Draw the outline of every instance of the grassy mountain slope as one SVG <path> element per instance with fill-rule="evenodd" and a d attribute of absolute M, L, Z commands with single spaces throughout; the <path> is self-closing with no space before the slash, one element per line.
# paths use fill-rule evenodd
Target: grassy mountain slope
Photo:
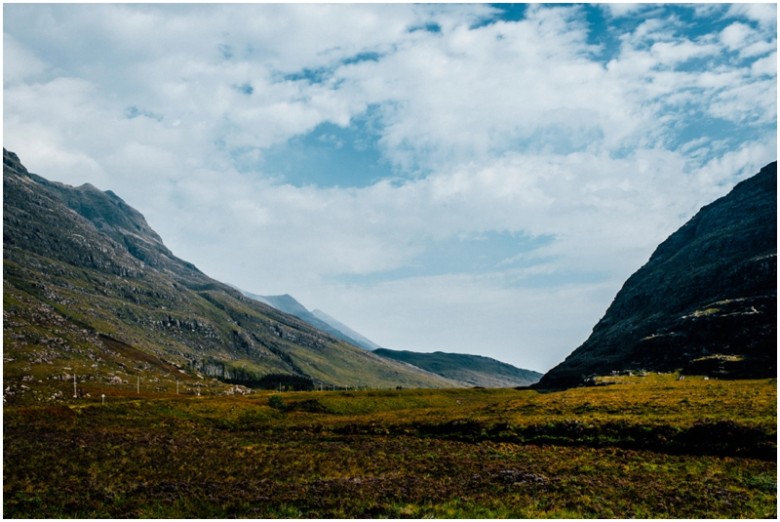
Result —
<path fill-rule="evenodd" d="M 688 373 L 701 373 L 727 377 L 776 377 L 777 339 L 777 165 L 775 161 L 749 179 L 738 184 L 729 194 L 702 208 L 694 217 L 659 246 L 646 264 L 628 279 L 586 342 L 540 380 L 539 387 L 555 387 L 579 384 L 591 374 L 603 375 L 613 371 L 639 369 L 665 371 L 680 369 Z"/>
<path fill-rule="evenodd" d="M 102 192 L 87 184 L 77 188 L 50 182 L 27 171 L 15 155 L 4 150 L 3 202 L 4 218 L 4 375 L 7 400 L 46 400 L 74 393 L 69 380 L 110 382 L 120 388 L 144 386 L 158 391 L 224 389 L 223 381 L 251 383 L 302 385 L 435 387 L 453 385 L 444 379 L 378 357 L 340 341 L 294 317 L 243 296 L 240 292 L 203 274 L 196 267 L 172 255 L 140 214 L 111 192 Z"/>
<path fill-rule="evenodd" d="M 483 356 L 440 352 L 422 353 L 381 348 L 373 352 L 383 357 L 404 362 L 456 381 L 466 386 L 499 387 L 507 387 L 526 386 L 536 383 L 543 374 L 534 371 L 517 368 L 511 365 Z"/>

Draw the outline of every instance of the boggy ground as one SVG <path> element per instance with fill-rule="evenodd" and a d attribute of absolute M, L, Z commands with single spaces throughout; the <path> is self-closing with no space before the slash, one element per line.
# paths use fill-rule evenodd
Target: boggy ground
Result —
<path fill-rule="evenodd" d="M 4 515 L 9 518 L 102 517 L 208 518 L 212 517 L 291 518 L 507 518 L 629 518 L 776 518 L 776 381 L 723 381 L 653 376 L 611 378 L 612 385 L 548 393 L 525 390 L 420 390 L 255 394 L 248 397 L 110 397 L 106 403 L 79 401 L 45 406 L 16 406 L 4 408 Z"/>

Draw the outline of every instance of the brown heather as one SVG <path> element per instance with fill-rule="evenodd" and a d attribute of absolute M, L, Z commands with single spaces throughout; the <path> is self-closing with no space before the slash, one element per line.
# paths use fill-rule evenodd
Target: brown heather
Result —
<path fill-rule="evenodd" d="M 260 393 L 243 397 L 116 394 L 101 400 L 102 387 L 89 388 L 91 400 L 80 399 L 54 406 L 7 406 L 4 410 L 4 515 L 11 518 L 181 517 L 320 518 L 593 518 L 776 518 L 776 380 L 726 381 L 655 375 L 601 379 L 598 386 L 550 393 L 509 389 L 473 389 Z"/>

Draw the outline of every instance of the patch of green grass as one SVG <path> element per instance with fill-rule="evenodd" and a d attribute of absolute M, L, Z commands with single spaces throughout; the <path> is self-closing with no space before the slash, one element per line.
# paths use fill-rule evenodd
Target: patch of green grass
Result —
<path fill-rule="evenodd" d="M 114 397 L 111 403 L 80 400 L 65 406 L 13 406 L 4 408 L 4 514 L 12 518 L 405 518 L 759 518 L 776 516 L 776 384 L 768 381 L 676 381 L 674 376 L 619 378 L 613 385 L 546 394 L 528 390 L 415 390 L 344 392 L 260 392 L 247 397 Z M 277 396 L 285 408 L 273 407 Z"/>

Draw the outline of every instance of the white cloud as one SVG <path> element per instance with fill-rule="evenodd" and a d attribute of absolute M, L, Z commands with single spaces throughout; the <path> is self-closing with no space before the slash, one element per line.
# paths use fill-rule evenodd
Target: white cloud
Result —
<path fill-rule="evenodd" d="M 633 15 L 648 8 L 646 4 L 639 3 L 614 2 L 616 3 L 611 3 L 603 4 L 603 8 L 614 18 L 619 18 Z"/>
<path fill-rule="evenodd" d="M 14 37 L 6 33 L 3 35 L 3 45 L 5 54 L 5 58 L 3 62 L 3 78 L 4 86 L 13 85 L 17 83 L 38 77 L 44 73 L 47 69 L 45 63 L 23 46 L 19 44 Z"/>
<path fill-rule="evenodd" d="M 658 63 L 664 65 L 664 67 L 671 67 L 695 58 L 715 55 L 720 52 L 720 48 L 713 44 L 688 41 L 682 41 L 668 42 L 664 41 L 653 44 L 650 51 Z"/>
<path fill-rule="evenodd" d="M 774 29 L 777 22 L 777 5 L 774 3 L 736 3 L 729 6 L 728 15 L 734 17 L 743 17 L 749 20 L 757 23 L 764 28 Z"/>
<path fill-rule="evenodd" d="M 766 12 L 743 10 L 741 20 L 704 36 L 693 36 L 659 7 L 643 11 L 644 22 L 626 25 L 610 63 L 602 63 L 590 42 L 585 7 L 528 7 L 524 21 L 474 24 L 493 11 L 489 6 L 353 5 L 157 6 L 6 6 L 5 57 L 5 147 L 18 153 L 30 170 L 72 184 L 90 183 L 114 191 L 143 213 L 173 251 L 215 277 L 259 293 L 292 293 L 306 304 L 323 309 L 378 342 L 396 348 L 478 351 L 541 370 L 553 365 L 585 337 L 625 277 L 645 261 L 653 248 L 696 210 L 775 157 L 776 73 L 773 33 L 742 22 L 769 19 Z M 378 147 L 399 175 L 364 188 L 297 187 L 265 175 L 261 165 L 266 148 L 306 134 L 325 121 L 346 127 L 370 107 L 375 109 Z M 551 240 L 484 273 L 392 278 L 447 238 L 473 238 L 489 232 L 519 233 Z M 702 117 L 717 118 L 750 136 L 725 136 L 683 129 Z M 611 3 L 615 24 L 628 13 Z M 372 52 L 372 59 L 348 59 Z"/>
<path fill-rule="evenodd" d="M 499 23 L 477 29 L 459 27 L 450 34 L 408 43 L 380 63 L 367 63 L 343 72 L 349 81 L 358 85 L 357 95 L 393 102 L 385 106 L 383 115 L 386 125 L 382 142 L 389 156 L 399 165 L 427 169 L 493 155 L 519 148 L 566 148 L 587 146 L 593 138 L 627 134 L 631 115 L 624 112 L 620 83 L 612 82 L 599 65 L 591 62 L 578 50 L 586 38 L 585 30 L 578 29 L 574 9 L 532 10 L 529 20 L 514 24 Z M 563 39 L 549 37 L 569 22 Z"/>
<path fill-rule="evenodd" d="M 753 33 L 753 29 L 749 26 L 740 22 L 735 22 L 721 31 L 720 36 L 722 42 L 730 49 L 737 49 L 743 46 L 744 43 L 750 38 Z"/>
<path fill-rule="evenodd" d="M 755 61 L 751 66 L 751 72 L 753 76 L 760 76 L 767 75 L 776 77 L 777 71 L 777 55 L 776 52 L 765 57 Z"/>

